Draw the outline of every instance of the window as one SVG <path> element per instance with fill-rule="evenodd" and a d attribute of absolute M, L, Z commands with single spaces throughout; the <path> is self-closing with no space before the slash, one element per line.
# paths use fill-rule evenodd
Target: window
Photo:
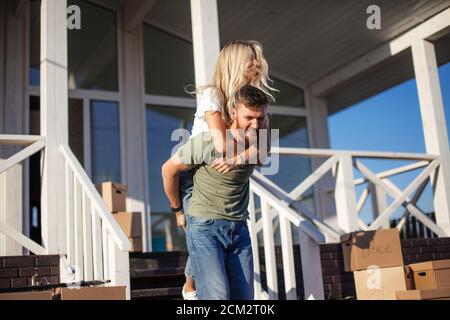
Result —
<path fill-rule="evenodd" d="M 41 1 L 32 0 L 30 3 L 30 9 L 29 32 L 29 40 L 30 38 L 29 47 L 30 52 L 29 55 L 29 84 L 31 85 L 38 86 L 40 83 L 40 13 Z"/>
<path fill-rule="evenodd" d="M 112 11 L 82 0 L 69 0 L 67 4 L 80 6 L 82 18 L 81 30 L 68 30 L 68 77 L 69 89 L 84 89 L 114 91 L 118 91 L 118 65 L 117 42 L 117 28 L 116 13 Z M 41 1 L 32 0 L 30 4 L 30 54 L 29 85 L 40 86 L 40 13 Z"/>
<path fill-rule="evenodd" d="M 180 128 L 191 131 L 194 117 L 194 108 L 183 108 L 148 105 L 146 111 L 147 135 L 147 152 L 149 179 L 149 192 L 151 209 L 152 233 L 152 245 L 153 251 L 161 251 L 186 250 L 185 234 L 177 227 L 175 217 L 169 210 L 170 205 L 165 194 L 162 182 L 161 169 L 162 164 L 171 156 L 171 151 L 180 141 L 171 141 L 171 137 L 173 130 Z"/>
<path fill-rule="evenodd" d="M 69 108 L 68 112 L 69 120 L 69 144 L 73 153 L 77 158 L 80 164 L 84 165 L 84 132 L 83 109 L 83 100 L 79 99 L 69 99 Z"/>
<path fill-rule="evenodd" d="M 272 87 L 273 87 L 279 90 L 279 92 L 275 92 L 276 105 L 289 106 L 300 108 L 305 108 L 304 94 L 303 90 L 290 84 L 280 80 L 272 77 L 273 82 Z"/>
<path fill-rule="evenodd" d="M 145 84 L 147 94 L 188 97 L 184 87 L 195 84 L 194 67 L 192 44 L 186 41 L 148 25 L 144 25 L 144 46 L 145 68 Z"/>
<path fill-rule="evenodd" d="M 107 181 L 121 182 L 120 136 L 119 113 L 118 103 L 105 101 L 92 101 L 90 109 L 91 125 L 91 142 L 92 172 L 92 179 L 95 184 Z"/>

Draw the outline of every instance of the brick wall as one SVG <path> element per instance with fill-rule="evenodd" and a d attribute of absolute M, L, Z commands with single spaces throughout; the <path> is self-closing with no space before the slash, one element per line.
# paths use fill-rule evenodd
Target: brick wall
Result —
<path fill-rule="evenodd" d="M 50 255 L 48 256 L 22 256 L 0 257 L 0 288 L 6 288 L 30 286 L 32 277 L 37 272 L 36 282 L 43 284 L 54 284 L 59 283 L 59 255 Z"/>
<path fill-rule="evenodd" d="M 321 254 L 322 270 L 324 285 L 325 298 L 331 300 L 338 299 L 355 298 L 355 289 L 353 276 L 353 272 L 345 272 L 340 244 L 325 244 L 321 246 Z M 432 260 L 450 259 L 450 238 L 432 238 L 430 239 L 411 239 L 401 240 L 404 260 L 404 264 L 408 264 Z M 297 293 L 299 297 L 303 297 L 304 292 L 301 273 L 301 263 L 299 247 L 295 245 L 294 252 L 294 256 L 297 279 Z M 285 299 L 281 247 L 276 247 L 277 269 L 279 292 L 280 299 Z M 261 274 L 261 280 L 263 288 L 267 288 L 266 281 L 263 248 L 260 248 Z"/>

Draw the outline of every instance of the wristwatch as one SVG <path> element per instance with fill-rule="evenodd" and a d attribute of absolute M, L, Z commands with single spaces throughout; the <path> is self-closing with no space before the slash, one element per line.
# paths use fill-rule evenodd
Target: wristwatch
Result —
<path fill-rule="evenodd" d="M 173 213 L 177 213 L 183 210 L 183 208 L 181 204 L 179 207 L 175 208 L 172 207 L 170 208 Z"/>

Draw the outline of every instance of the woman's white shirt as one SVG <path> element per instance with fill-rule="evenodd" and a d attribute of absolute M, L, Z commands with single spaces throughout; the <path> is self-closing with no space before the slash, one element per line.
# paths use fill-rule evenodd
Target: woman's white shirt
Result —
<path fill-rule="evenodd" d="M 199 97 L 197 101 L 197 108 L 195 113 L 193 126 L 191 134 L 191 138 L 203 132 L 209 131 L 205 116 L 205 112 L 221 112 L 220 102 L 216 94 L 216 89 L 209 87 L 204 90 L 203 92 L 199 93 Z"/>

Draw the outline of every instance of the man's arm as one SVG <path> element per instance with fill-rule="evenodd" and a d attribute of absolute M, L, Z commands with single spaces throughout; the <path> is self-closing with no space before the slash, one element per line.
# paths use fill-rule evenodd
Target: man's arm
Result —
<path fill-rule="evenodd" d="M 162 169 L 162 174 L 164 189 L 166 195 L 169 200 L 171 207 L 176 208 L 180 207 L 181 203 L 179 195 L 179 179 L 180 173 L 184 171 L 189 170 L 193 166 L 183 164 L 177 152 L 172 157 L 163 164 Z M 186 225 L 185 222 L 184 211 L 180 211 L 176 213 L 177 217 L 177 224 L 184 229 Z"/>

